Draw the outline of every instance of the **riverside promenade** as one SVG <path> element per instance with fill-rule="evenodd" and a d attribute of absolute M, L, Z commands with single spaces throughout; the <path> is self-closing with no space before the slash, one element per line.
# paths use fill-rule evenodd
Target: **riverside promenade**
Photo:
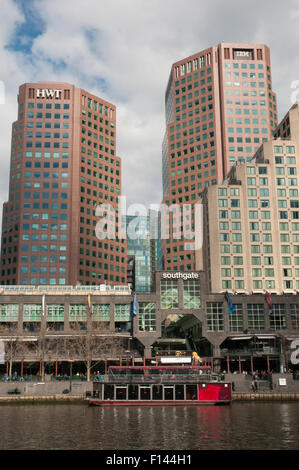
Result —
<path fill-rule="evenodd" d="M 46 375 L 44 382 L 39 378 L 35 379 L 34 377 L 29 380 L 9 380 L 0 382 L 0 404 L 4 403 L 45 402 L 50 402 L 50 401 L 63 403 L 79 401 L 80 403 L 85 397 L 87 392 L 91 393 L 93 385 L 91 382 L 76 380 L 76 378 L 60 380 L 55 380 L 50 376 Z"/>
<path fill-rule="evenodd" d="M 65 380 L 55 380 L 50 376 L 45 376 L 45 381 L 31 379 L 30 381 L 21 381 L 15 380 L 0 382 L 0 404 L 11 403 L 37 403 L 44 402 L 67 403 L 75 402 L 82 403 L 87 394 L 91 394 L 93 386 L 92 382 L 66 378 Z M 225 381 L 231 383 L 233 391 L 232 396 L 232 401 L 299 401 L 299 380 L 295 379 L 291 373 L 272 373 L 269 380 L 257 380 L 256 388 L 253 392 L 252 376 L 240 374 L 225 374 Z"/>

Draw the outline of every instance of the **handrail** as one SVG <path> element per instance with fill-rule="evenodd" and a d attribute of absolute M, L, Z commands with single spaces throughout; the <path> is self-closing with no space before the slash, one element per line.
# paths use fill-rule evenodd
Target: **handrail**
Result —
<path fill-rule="evenodd" d="M 172 375 L 168 375 L 146 375 L 145 376 L 139 375 L 136 376 L 132 375 L 120 375 L 104 376 L 104 383 L 111 383 L 132 384 L 145 383 L 149 384 L 152 383 L 157 384 L 170 383 L 182 383 L 215 382 L 221 382 L 221 376 L 217 376 L 208 374 L 196 374 L 192 375 L 186 374 Z M 99 379 L 95 379 L 94 382 L 103 382 Z"/>

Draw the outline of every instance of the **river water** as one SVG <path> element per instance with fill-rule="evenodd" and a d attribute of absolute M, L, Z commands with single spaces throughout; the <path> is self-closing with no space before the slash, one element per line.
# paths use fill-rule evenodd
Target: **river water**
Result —
<path fill-rule="evenodd" d="M 230 406 L 195 406 L 119 407 L 90 407 L 80 404 L 4 405 L 0 407 L 0 450 L 6 450 L 139 450 L 213 450 L 250 450 L 254 449 L 269 450 L 292 450 L 299 449 L 299 403 L 234 403 Z"/>

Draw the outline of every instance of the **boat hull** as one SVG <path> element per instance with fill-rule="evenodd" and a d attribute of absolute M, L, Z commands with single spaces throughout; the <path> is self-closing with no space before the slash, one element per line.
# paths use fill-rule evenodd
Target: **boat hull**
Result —
<path fill-rule="evenodd" d="M 173 405 L 188 406 L 195 406 L 224 405 L 229 405 L 231 401 L 229 400 L 173 400 L 169 401 L 165 400 L 148 400 L 132 401 L 134 400 L 127 401 L 107 400 L 92 399 L 88 399 L 87 402 L 89 406 L 169 406 Z"/>

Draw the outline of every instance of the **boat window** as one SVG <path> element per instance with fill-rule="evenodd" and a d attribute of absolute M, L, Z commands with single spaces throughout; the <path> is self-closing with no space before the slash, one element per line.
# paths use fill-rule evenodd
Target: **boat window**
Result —
<path fill-rule="evenodd" d="M 104 399 L 107 400 L 113 400 L 114 398 L 114 385 L 105 384 L 104 393 Z"/>
<path fill-rule="evenodd" d="M 126 400 L 127 398 L 127 388 L 125 387 L 116 387 L 116 399 L 119 400 Z"/>
<path fill-rule="evenodd" d="M 173 400 L 174 398 L 174 387 L 164 387 L 164 399 L 167 400 Z"/>
<path fill-rule="evenodd" d="M 153 394 L 152 396 L 153 400 L 161 400 L 163 399 L 162 392 L 163 388 L 162 385 L 154 385 L 153 388 Z"/>
<path fill-rule="evenodd" d="M 140 399 L 143 400 L 150 400 L 150 387 L 140 387 Z"/>
<path fill-rule="evenodd" d="M 131 400 L 138 400 L 138 385 L 129 385 L 128 390 L 128 399 Z"/>
<path fill-rule="evenodd" d="M 186 387 L 186 400 L 189 400 L 196 399 L 197 395 L 197 385 L 195 384 L 187 384 Z"/>
<path fill-rule="evenodd" d="M 184 385 L 175 385 L 175 399 L 178 400 L 184 400 Z"/>

